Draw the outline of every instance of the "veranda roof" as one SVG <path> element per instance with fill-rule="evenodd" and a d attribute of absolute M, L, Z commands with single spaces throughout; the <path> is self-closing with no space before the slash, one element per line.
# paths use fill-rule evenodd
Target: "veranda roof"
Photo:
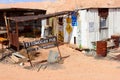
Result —
<path fill-rule="evenodd" d="M 16 22 L 21 22 L 33 20 L 41 19 L 45 19 L 46 18 L 58 16 L 66 14 L 69 14 L 73 11 L 63 11 L 61 12 L 53 13 L 51 14 L 41 15 L 27 16 L 13 17 L 9 17 L 6 19 L 12 20 Z"/>

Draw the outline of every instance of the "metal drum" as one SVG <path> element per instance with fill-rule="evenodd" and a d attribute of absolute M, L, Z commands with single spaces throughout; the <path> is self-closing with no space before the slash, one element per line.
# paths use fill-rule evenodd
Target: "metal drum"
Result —
<path fill-rule="evenodd" d="M 96 51 L 98 56 L 100 56 L 105 57 L 107 54 L 107 42 L 105 41 L 97 41 Z"/>

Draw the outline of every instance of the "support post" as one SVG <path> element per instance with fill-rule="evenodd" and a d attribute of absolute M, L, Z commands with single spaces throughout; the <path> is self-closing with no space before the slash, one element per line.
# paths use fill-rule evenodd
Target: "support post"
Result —
<path fill-rule="evenodd" d="M 24 45 L 25 50 L 26 48 L 28 58 L 30 63 L 31 67 L 33 67 L 33 65 L 31 61 L 30 56 L 27 49 L 26 45 Z M 25 43 L 23 40 L 23 45 Z"/>
<path fill-rule="evenodd" d="M 9 28 L 6 15 L 6 12 L 4 12 L 4 16 L 5 24 L 7 32 L 7 39 L 9 39 Z"/>
<path fill-rule="evenodd" d="M 16 33 L 17 41 L 16 45 L 17 47 L 17 51 L 19 51 L 19 39 L 18 28 L 18 23 L 16 21 Z"/>
<path fill-rule="evenodd" d="M 61 52 L 60 51 L 58 41 L 56 36 L 56 42 L 57 48 L 60 56 L 60 60 L 62 57 Z"/>

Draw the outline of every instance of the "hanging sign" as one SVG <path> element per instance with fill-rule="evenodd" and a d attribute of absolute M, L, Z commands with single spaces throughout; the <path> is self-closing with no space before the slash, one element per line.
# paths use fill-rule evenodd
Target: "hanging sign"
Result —
<path fill-rule="evenodd" d="M 67 23 L 66 30 L 68 33 L 69 35 L 72 31 L 72 26 L 70 25 L 72 21 L 70 17 L 69 16 L 66 20 Z"/>
<path fill-rule="evenodd" d="M 72 17 L 72 26 L 77 26 L 77 16 L 75 12 L 73 13 L 71 19 Z"/>
<path fill-rule="evenodd" d="M 66 20 L 67 23 L 71 23 L 72 21 L 70 17 L 69 16 Z"/>
<path fill-rule="evenodd" d="M 72 28 L 70 24 L 67 24 L 66 29 L 66 30 L 68 33 L 69 34 L 72 32 Z"/>

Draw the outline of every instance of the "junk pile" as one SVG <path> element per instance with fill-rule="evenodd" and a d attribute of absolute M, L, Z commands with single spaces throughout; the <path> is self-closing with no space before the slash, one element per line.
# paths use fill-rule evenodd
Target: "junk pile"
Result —
<path fill-rule="evenodd" d="M 2 51 L 0 53 L 1 54 L 0 61 L 4 63 L 11 64 L 20 64 L 18 65 L 25 67 L 23 68 L 31 69 L 35 68 L 37 66 L 38 69 L 39 65 L 40 64 L 44 62 L 51 63 L 56 63 L 63 64 L 63 60 L 64 61 L 61 55 L 61 54 L 58 43 L 57 42 L 57 37 L 53 36 L 54 37 L 49 37 L 44 39 L 36 40 L 29 42 L 23 42 L 23 46 L 22 44 L 23 48 L 21 50 L 17 51 L 14 50 L 10 48 L 8 49 L 9 48 L 5 48 L 4 52 L 2 47 Z M 51 47 L 51 45 L 55 47 L 57 47 L 58 52 L 52 51 L 50 51 L 48 56 L 47 60 L 41 61 L 39 61 L 40 63 L 35 64 L 35 61 L 31 61 L 36 59 L 35 58 L 39 56 L 41 47 L 42 49 Z M 40 46 L 43 45 L 42 47 Z M 24 64 L 25 62 L 25 66 Z"/>
<path fill-rule="evenodd" d="M 0 50 L 0 60 L 2 63 L 13 64 L 19 64 L 29 61 L 29 59 L 32 60 L 36 59 L 34 58 L 38 56 L 39 52 L 35 51 L 36 50 L 31 51 L 28 53 L 30 57 L 28 60 L 27 50 L 26 49 L 22 49 L 18 52 L 15 51 L 11 49 L 4 49 L 4 51 L 2 50 Z M 33 49 L 32 47 L 31 49 Z M 29 48 L 29 50 L 30 50 L 30 49 Z"/>

